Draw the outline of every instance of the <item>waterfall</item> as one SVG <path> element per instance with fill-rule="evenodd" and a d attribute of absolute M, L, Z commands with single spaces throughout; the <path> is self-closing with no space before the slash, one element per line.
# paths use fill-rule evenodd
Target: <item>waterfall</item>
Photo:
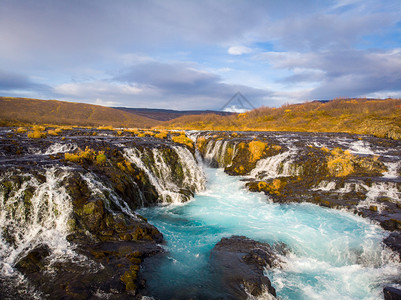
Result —
<path fill-rule="evenodd" d="M 393 182 L 376 182 L 370 187 L 362 183 L 362 187 L 367 191 L 365 200 L 360 202 L 357 207 L 360 208 L 368 208 L 373 205 L 376 206 L 378 211 L 381 212 L 386 206 L 382 202 L 378 201 L 380 197 L 384 197 L 392 200 L 390 201 L 396 203 L 401 203 L 401 193 L 398 188 L 397 183 Z"/>
<path fill-rule="evenodd" d="M 63 144 L 57 143 L 51 144 L 44 154 L 47 155 L 60 153 L 71 152 L 75 151 L 78 147 L 76 144 L 69 143 Z"/>
<path fill-rule="evenodd" d="M 0 186 L 3 190 L 0 196 L 0 224 L 1 228 L 0 237 L 0 260 L 1 272 L 6 275 L 14 272 L 13 266 L 24 254 L 38 245 L 43 243 L 48 245 L 54 254 L 59 255 L 74 255 L 66 238 L 68 231 L 67 222 L 72 211 L 71 200 L 62 183 L 65 178 L 71 174 L 67 168 L 59 168 L 53 167 L 45 171 L 45 180 L 41 182 L 31 174 L 17 174 L 23 182 L 19 187 L 14 183 L 10 191 L 7 192 L 4 185 Z M 2 176 L 0 179 L 3 183 L 11 176 L 17 175 L 11 172 Z"/>
<path fill-rule="evenodd" d="M 204 160 L 207 165 L 211 165 L 216 162 L 218 167 L 222 168 L 231 165 L 236 153 L 236 148 L 237 144 L 235 142 L 233 145 L 232 152 L 230 157 L 228 157 L 228 148 L 231 143 L 227 140 L 209 140 L 206 145 L 206 150 L 204 156 Z"/>
<path fill-rule="evenodd" d="M 293 150 L 289 150 L 291 151 L 284 152 L 274 156 L 263 159 L 261 159 L 256 163 L 256 167 L 251 171 L 250 176 L 262 180 L 272 178 L 290 176 L 296 176 L 297 172 L 294 168 L 292 164 L 291 156 L 295 154 Z"/>
<path fill-rule="evenodd" d="M 366 185 L 361 184 L 363 183 L 357 182 L 346 182 L 343 187 L 338 189 L 337 192 L 343 194 L 349 193 L 354 191 L 357 192 L 362 192 L 367 190 L 370 188 Z"/>
<path fill-rule="evenodd" d="M 324 180 L 320 182 L 319 185 L 312 189 L 314 191 L 330 191 L 335 190 L 336 186 L 336 182 L 332 181 L 326 181 Z"/>
<path fill-rule="evenodd" d="M 189 199 L 188 195 L 182 193 L 183 188 L 191 193 L 202 191 L 204 188 L 205 182 L 205 178 L 193 155 L 186 148 L 174 146 L 172 148 L 178 157 L 179 162 L 183 172 L 182 181 L 176 182 L 181 180 L 177 176 L 176 170 L 173 170 L 171 165 L 167 161 L 161 149 L 155 148 L 150 151 L 144 151 L 142 152 L 135 148 L 125 149 L 124 150 L 126 158 L 144 171 L 152 184 L 156 189 L 162 202 L 165 203 L 171 202 L 176 203 L 180 203 Z"/>
<path fill-rule="evenodd" d="M 98 179 L 97 176 L 92 173 L 87 173 L 83 174 L 80 174 L 81 178 L 85 181 L 93 197 L 102 199 L 106 209 L 112 212 L 109 201 L 111 201 L 123 212 L 127 215 L 133 218 L 137 218 L 134 212 L 130 208 L 126 202 L 121 199 L 114 191 L 112 188 L 105 186 L 105 184 Z M 139 193 L 141 200 L 142 206 L 144 202 L 142 193 Z M 132 184 L 136 185 L 136 183 L 132 180 Z"/>
<path fill-rule="evenodd" d="M 373 155 L 374 153 L 371 148 L 370 144 L 366 141 L 360 140 L 356 141 L 355 141 L 348 145 L 349 147 L 349 151 L 354 154 L 364 154 Z M 347 143 L 342 143 L 345 145 L 347 145 Z"/>
<path fill-rule="evenodd" d="M 365 208 L 369 209 L 370 206 L 376 206 L 379 213 L 387 206 L 378 199 L 382 197 L 390 199 L 389 201 L 396 203 L 401 203 L 401 193 L 398 186 L 396 182 L 374 182 L 370 186 L 361 182 L 346 182 L 343 187 L 336 189 L 337 184 L 333 181 L 327 181 L 323 180 L 320 184 L 311 190 L 316 191 L 329 191 L 334 192 L 340 194 L 345 194 L 353 192 L 361 193 L 365 194 L 365 200 L 359 202 L 356 208 Z"/>
<path fill-rule="evenodd" d="M 206 145 L 206 149 L 204 157 L 205 162 L 209 165 L 212 164 L 213 160 L 217 162 L 219 167 L 220 167 L 220 160 L 221 156 L 220 153 L 220 149 L 222 145 L 223 142 L 220 140 L 217 141 L 213 140 L 209 140 Z"/>
<path fill-rule="evenodd" d="M 187 148 L 174 146 L 173 148 L 178 155 L 182 166 L 184 171 L 184 184 L 191 187 L 195 192 L 200 192 L 205 189 L 206 181 L 205 175 L 190 151 Z"/>
<path fill-rule="evenodd" d="M 387 167 L 388 171 L 383 173 L 383 177 L 386 178 L 395 178 L 399 177 L 398 173 L 397 173 L 401 165 L 401 161 L 398 161 L 394 162 L 383 162 L 386 167 Z"/>

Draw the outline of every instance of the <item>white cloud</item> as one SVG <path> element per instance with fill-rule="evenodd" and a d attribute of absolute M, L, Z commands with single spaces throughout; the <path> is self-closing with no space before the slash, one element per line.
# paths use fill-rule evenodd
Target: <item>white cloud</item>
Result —
<path fill-rule="evenodd" d="M 136 95 L 144 92 L 144 89 L 131 84 L 118 83 L 103 81 L 96 81 L 94 82 L 68 83 L 58 85 L 54 87 L 54 92 L 58 94 L 68 95 L 77 97 L 82 96 L 86 98 L 89 96 L 98 95 L 108 95 L 112 94 L 119 95 L 117 94 L 132 95 Z"/>
<path fill-rule="evenodd" d="M 92 104 L 104 106 L 108 106 L 111 107 L 121 105 L 121 102 L 113 101 L 105 101 L 99 98 L 98 97 L 94 103 L 89 103 Z"/>
<path fill-rule="evenodd" d="M 233 46 L 228 49 L 228 53 L 231 55 L 239 55 L 248 54 L 252 52 L 252 49 L 244 46 Z"/>
<path fill-rule="evenodd" d="M 128 106 L 169 107 L 173 105 L 188 109 L 198 106 L 211 109 L 216 101 L 224 102 L 238 89 L 260 102 L 274 90 L 284 102 L 297 97 L 307 98 L 327 95 L 327 97 L 362 95 L 401 90 L 401 60 L 396 37 L 399 33 L 401 0 L 380 1 L 372 0 L 295 1 L 291 0 L 273 1 L 257 0 L 251 1 L 210 0 L 198 1 L 174 0 L 151 0 L 143 2 L 124 0 L 118 3 L 102 0 L 96 2 L 80 1 L 22 0 L 5 2 L 0 11 L 0 35 L 4 41 L 0 51 L 0 64 L 4 70 L 13 70 L 22 76 L 0 76 L 0 85 L 3 91 L 47 98 L 75 98 L 93 102 L 98 98 L 105 103 L 119 101 Z M 270 50 L 257 57 L 255 53 Z M 264 64 L 255 57 L 269 63 Z"/>
<path fill-rule="evenodd" d="M 377 98 L 381 99 L 390 98 L 401 98 L 401 91 L 379 91 L 381 92 L 376 92 L 364 95 L 365 97 L 370 98 Z"/>

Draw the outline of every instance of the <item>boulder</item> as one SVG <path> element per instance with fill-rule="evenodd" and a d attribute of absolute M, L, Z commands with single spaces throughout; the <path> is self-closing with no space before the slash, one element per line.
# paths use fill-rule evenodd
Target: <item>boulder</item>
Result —
<path fill-rule="evenodd" d="M 388 237 L 383 240 L 383 243 L 388 247 L 399 254 L 401 260 L 401 232 L 392 232 Z"/>
<path fill-rule="evenodd" d="M 222 285 L 228 294 L 235 299 L 248 299 L 250 295 L 256 297 L 260 296 L 266 291 L 276 298 L 276 292 L 269 279 L 264 274 L 264 268 L 280 267 L 280 260 L 275 252 L 269 244 L 255 241 L 243 236 L 233 236 L 229 238 L 222 238 L 213 249 L 211 253 L 211 262 L 212 266 L 220 276 Z"/>
<path fill-rule="evenodd" d="M 50 248 L 46 245 L 45 244 L 41 244 L 36 247 L 30 251 L 16 263 L 16 268 L 20 270 L 21 272 L 26 273 L 32 273 L 37 272 L 43 269 L 44 269 L 44 259 L 50 255 L 51 253 Z"/>
<path fill-rule="evenodd" d="M 401 290 L 396 288 L 390 287 L 386 287 L 383 289 L 384 299 L 387 300 L 401 300 Z"/>

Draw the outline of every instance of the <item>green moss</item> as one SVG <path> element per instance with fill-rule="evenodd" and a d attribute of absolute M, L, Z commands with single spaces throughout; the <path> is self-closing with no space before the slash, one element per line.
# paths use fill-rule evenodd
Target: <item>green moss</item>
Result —
<path fill-rule="evenodd" d="M 83 213 L 87 215 L 93 214 L 98 207 L 97 206 L 95 202 L 89 202 L 88 204 L 84 205 L 83 209 Z"/>
<path fill-rule="evenodd" d="M 137 275 L 136 271 L 133 271 L 129 270 L 131 271 L 126 271 L 120 278 L 123 283 L 125 284 L 127 293 L 128 292 L 133 292 L 136 290 L 136 286 L 135 281 L 137 277 Z"/>
<path fill-rule="evenodd" d="M 96 162 L 97 164 L 102 165 L 106 162 L 107 158 L 105 154 L 103 153 L 99 153 L 96 157 Z"/>

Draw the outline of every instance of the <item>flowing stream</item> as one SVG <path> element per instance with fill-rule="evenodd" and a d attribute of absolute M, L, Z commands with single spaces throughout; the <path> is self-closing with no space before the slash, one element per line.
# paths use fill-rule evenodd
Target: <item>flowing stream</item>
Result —
<path fill-rule="evenodd" d="M 244 188 L 244 183 L 237 178 L 226 175 L 222 169 L 204 168 L 207 180 L 206 191 L 197 194 L 192 201 L 182 204 L 176 204 L 142 209 L 138 212 L 143 215 L 163 233 L 167 242 L 165 246 L 167 256 L 152 258 L 145 263 L 143 270 L 151 294 L 160 299 L 197 297 L 201 299 L 217 298 L 224 295 L 209 264 L 210 251 L 221 238 L 233 235 L 243 235 L 256 240 L 272 244 L 280 242 L 285 243 L 291 251 L 283 258 L 283 268 L 266 271 L 280 299 L 382 299 L 382 286 L 398 277 L 401 271 L 392 253 L 381 246 L 381 239 L 388 233 L 366 220 L 346 212 L 328 209 L 310 204 L 295 204 L 281 205 L 268 202 L 265 195 L 247 192 Z M 271 299 L 266 294 L 264 299 Z"/>

